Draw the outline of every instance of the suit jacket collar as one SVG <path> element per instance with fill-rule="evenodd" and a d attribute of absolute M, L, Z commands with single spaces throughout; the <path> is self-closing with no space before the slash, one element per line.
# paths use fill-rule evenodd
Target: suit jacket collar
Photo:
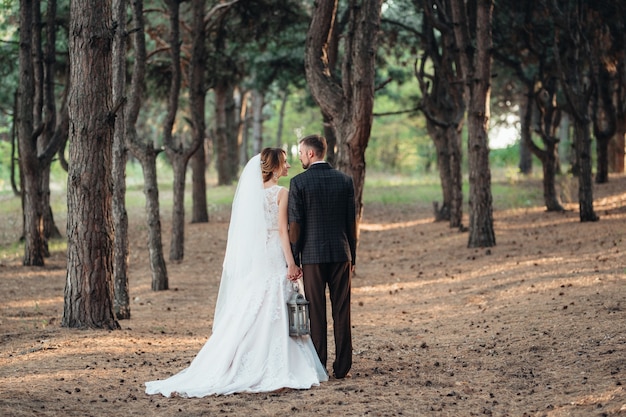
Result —
<path fill-rule="evenodd" d="M 328 162 L 324 161 L 320 161 L 310 165 L 308 169 L 312 169 L 317 168 L 325 169 L 332 168 L 332 167 Z"/>

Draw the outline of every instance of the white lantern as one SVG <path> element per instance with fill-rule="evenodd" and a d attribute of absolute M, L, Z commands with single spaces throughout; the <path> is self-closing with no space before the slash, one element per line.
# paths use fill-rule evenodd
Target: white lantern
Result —
<path fill-rule="evenodd" d="M 289 321 L 289 336 L 301 336 L 310 334 L 309 309 L 309 303 L 302 294 L 298 293 L 298 286 L 294 284 L 294 293 L 287 303 L 288 307 Z"/>

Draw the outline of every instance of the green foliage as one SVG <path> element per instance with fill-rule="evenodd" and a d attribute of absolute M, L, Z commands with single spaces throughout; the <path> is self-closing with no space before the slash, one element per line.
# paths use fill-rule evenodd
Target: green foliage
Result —
<path fill-rule="evenodd" d="M 313 105 L 310 96 L 306 90 L 298 89 L 290 92 L 283 122 L 283 135 L 280 143 L 288 147 L 288 151 L 293 157 L 292 147 L 297 146 L 298 140 L 306 134 L 317 133 L 323 133 L 322 117 L 319 108 Z M 276 146 L 280 107 L 281 103 L 277 96 L 267 104 L 264 109 L 264 114 L 266 118 L 264 125 L 264 146 Z M 295 154 L 297 162 L 297 148 Z"/>
<path fill-rule="evenodd" d="M 10 162 L 11 154 L 10 150 L 11 146 L 9 142 L 0 140 L 0 195 L 11 190 L 10 179 Z M 4 128 L 0 127 L 0 135 L 2 135 L 2 129 Z"/>
<path fill-rule="evenodd" d="M 0 79 L 2 79 L 2 83 L 0 83 L 0 125 L 8 125 L 10 119 L 6 115 L 12 113 L 15 92 L 17 91 L 18 81 L 18 77 L 19 33 L 18 28 L 19 2 L 15 1 L 3 0 L 0 6 L 2 13 L 0 13 Z"/>
<path fill-rule="evenodd" d="M 366 178 L 363 196 L 363 200 L 365 205 L 369 203 L 380 203 L 392 205 L 397 204 L 408 204 L 420 202 L 427 203 L 441 199 L 441 189 L 438 177 L 431 174 L 422 174 L 409 176 L 401 175 L 394 175 L 379 173 L 368 173 Z"/>
<path fill-rule="evenodd" d="M 435 166 L 436 156 L 433 143 L 426 131 L 424 119 L 415 110 L 420 94 L 419 88 L 414 77 L 407 77 L 405 72 L 399 67 L 390 66 L 378 71 L 379 77 L 393 79 L 397 81 L 386 84 L 382 90 L 377 92 L 374 110 L 375 115 L 371 135 L 366 153 L 367 168 L 397 173 L 412 174 L 423 172 L 428 172 Z"/>
<path fill-rule="evenodd" d="M 519 153 L 520 155 L 519 143 L 514 144 L 505 148 L 497 149 L 490 149 L 490 166 L 493 168 L 499 168 L 515 166 L 519 163 Z"/>
<path fill-rule="evenodd" d="M 368 204 L 403 205 L 424 207 L 430 205 L 432 201 L 442 201 L 441 188 L 437 172 L 426 173 L 422 170 L 406 173 L 377 170 L 368 165 L 363 198 L 366 211 Z M 509 167 L 494 170 L 492 189 L 495 210 L 501 210 L 543 205 L 542 191 L 533 177 L 529 182 L 525 177 L 514 177 L 509 175 L 505 169 L 513 169 Z M 21 229 L 21 200 L 9 193 L 0 193 L 0 216 L 3 220 L 4 227 L 0 229 L 0 259 L 13 258 L 22 256 L 23 246 L 18 240 Z M 132 222 L 142 222 L 145 202 L 143 191 L 143 176 L 139 162 L 130 161 L 127 166 L 127 191 L 126 204 Z M 172 170 L 163 158 L 157 160 L 159 195 L 163 219 L 167 219 L 172 207 Z M 57 164 L 53 164 L 52 173 L 52 206 L 57 222 L 65 218 L 66 208 L 65 194 L 66 174 Z M 235 192 L 236 184 L 229 186 L 218 186 L 208 185 L 207 190 L 207 199 L 210 212 L 229 209 Z M 296 155 L 289 158 L 292 165 L 289 177 L 280 179 L 280 185 L 288 187 L 290 178 L 303 171 Z M 494 152 L 492 158 L 505 162 L 516 150 L 512 147 Z M 51 243 L 50 249 L 55 252 L 66 250 L 66 243 L 63 239 Z M 186 207 L 191 208 L 191 186 L 186 188 Z M 467 177 L 462 191 L 466 201 L 468 192 Z M 209 171 L 209 177 L 215 174 Z M 209 184 L 216 183 L 210 179 Z"/>

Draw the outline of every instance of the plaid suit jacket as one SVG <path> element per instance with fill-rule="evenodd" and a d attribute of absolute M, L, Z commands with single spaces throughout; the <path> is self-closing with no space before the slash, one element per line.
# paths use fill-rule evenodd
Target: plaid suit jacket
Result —
<path fill-rule="evenodd" d="M 349 261 L 354 265 L 356 260 L 356 222 L 355 195 L 353 181 L 351 177 L 335 169 L 327 163 L 317 163 L 312 165 L 305 171 L 292 178 L 290 183 L 288 207 L 290 243 L 295 260 L 297 265 L 324 263 L 344 262 Z"/>

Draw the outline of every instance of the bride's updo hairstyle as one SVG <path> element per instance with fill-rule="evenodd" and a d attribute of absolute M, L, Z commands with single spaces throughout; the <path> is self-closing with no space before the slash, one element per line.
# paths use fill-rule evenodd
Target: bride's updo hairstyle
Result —
<path fill-rule="evenodd" d="M 282 169 L 284 162 L 284 157 L 286 154 L 284 150 L 280 148 L 264 148 L 261 152 L 260 159 L 263 182 L 269 181 L 272 177 L 274 173 L 277 169 Z"/>

